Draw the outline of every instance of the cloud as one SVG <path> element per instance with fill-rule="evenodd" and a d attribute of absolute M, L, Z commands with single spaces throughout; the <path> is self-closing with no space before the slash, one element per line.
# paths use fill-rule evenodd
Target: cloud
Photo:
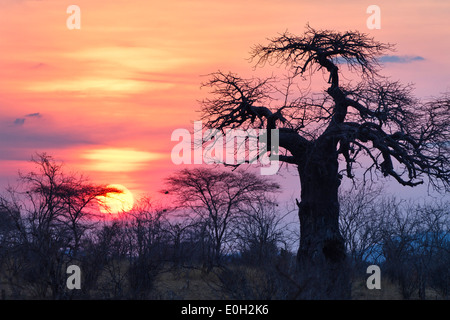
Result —
<path fill-rule="evenodd" d="M 25 115 L 24 118 L 19 118 L 15 119 L 13 123 L 16 126 L 23 126 L 25 122 L 26 119 L 25 118 L 40 118 L 43 116 L 39 113 L 32 113 Z"/>
<path fill-rule="evenodd" d="M 401 55 L 402 56 L 396 55 L 385 55 L 379 58 L 378 57 L 378 62 L 383 63 L 410 63 L 418 61 L 422 61 L 426 59 L 421 56 Z M 346 64 L 347 60 L 342 57 L 336 57 L 335 59 L 334 57 L 334 62 L 338 64 Z M 353 62 L 357 64 L 358 62 L 354 59 L 349 59 Z"/>
<path fill-rule="evenodd" d="M 20 124 L 21 120 L 25 121 L 25 119 L 17 119 L 14 126 L 0 126 L 0 161 L 5 160 L 27 160 L 36 151 L 46 151 L 70 149 L 74 147 L 94 145 L 94 141 L 85 133 L 66 131 L 64 129 L 56 128 L 48 124 L 44 124 L 37 127 L 23 126 Z"/>
<path fill-rule="evenodd" d="M 25 122 L 25 119 L 23 118 L 17 118 L 16 120 L 15 118 L 14 125 L 18 126 L 22 126 Z"/>
<path fill-rule="evenodd" d="M 417 61 L 422 61 L 426 59 L 420 56 L 416 56 L 404 55 L 400 56 L 396 55 L 386 55 L 379 58 L 378 61 L 382 63 L 411 63 Z"/>
<path fill-rule="evenodd" d="M 84 158 L 90 161 L 88 166 L 90 170 L 98 171 L 119 172 L 127 172 L 140 170 L 144 166 L 150 161 L 160 159 L 164 157 L 164 154 L 153 152 L 142 151 L 126 148 L 107 148 L 103 149 L 96 149 L 90 150 L 83 155 Z"/>
<path fill-rule="evenodd" d="M 33 113 L 25 115 L 25 117 L 33 117 L 40 118 L 43 116 L 39 113 Z"/>

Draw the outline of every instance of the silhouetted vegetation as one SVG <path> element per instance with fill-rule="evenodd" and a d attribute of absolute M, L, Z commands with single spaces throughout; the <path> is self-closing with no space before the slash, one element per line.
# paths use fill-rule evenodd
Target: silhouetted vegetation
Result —
<path fill-rule="evenodd" d="M 19 177 L 20 188 L 10 189 L 0 197 L 0 288 L 3 299 L 298 299 L 303 288 L 297 278 L 296 254 L 293 249 L 299 238 L 291 210 L 275 201 L 278 185 L 245 171 L 236 171 L 212 169 L 184 170 L 170 177 L 163 196 L 170 197 L 170 206 L 157 205 L 147 198 L 140 199 L 133 210 L 113 219 L 103 219 L 98 213 L 95 195 L 102 195 L 113 190 L 91 184 L 87 180 L 64 173 L 61 166 L 48 156 L 41 154 L 35 162 L 39 170 Z M 405 202 L 384 195 L 381 189 L 360 186 L 355 190 L 340 193 L 341 213 L 340 227 L 350 262 L 349 275 L 355 289 L 355 298 L 378 297 L 367 289 L 361 294 L 361 283 L 365 283 L 367 265 L 374 264 L 381 266 L 383 283 L 382 292 L 389 292 L 391 298 L 422 299 L 449 298 L 450 276 L 449 264 L 450 260 L 449 207 L 447 202 L 419 203 Z M 81 290 L 69 290 L 66 286 L 66 267 L 72 264 L 78 265 L 82 271 Z"/>
<path fill-rule="evenodd" d="M 277 153 L 278 146 L 272 146 L 271 131 L 277 128 L 279 139 L 279 160 L 296 168 L 300 181 L 298 209 L 301 238 L 297 257 L 299 271 L 297 277 L 301 284 L 300 299 L 345 299 L 350 297 L 350 284 L 345 243 L 339 227 L 339 189 L 345 177 L 354 181 L 358 166 L 364 167 L 363 178 L 368 181 L 378 173 L 386 177 L 391 177 L 401 185 L 413 187 L 428 181 L 432 187 L 447 192 L 450 186 L 449 151 L 450 132 L 448 119 L 450 108 L 449 93 L 425 102 L 413 96 L 411 85 L 405 85 L 381 75 L 380 57 L 393 49 L 393 45 L 382 43 L 358 31 L 341 32 L 315 29 L 308 25 L 303 36 L 285 32 L 251 48 L 251 58 L 256 67 L 280 66 L 287 70 L 286 74 L 264 78 L 244 78 L 231 72 L 216 71 L 204 85 L 211 89 L 211 95 L 203 101 L 201 109 L 207 128 L 224 132 L 228 129 L 266 129 L 269 143 L 261 153 Z M 321 73 L 325 84 L 321 92 L 311 93 L 308 82 L 316 73 Z"/>
<path fill-rule="evenodd" d="M 168 178 L 164 193 L 170 205 L 157 205 L 144 198 L 134 209 L 114 219 L 103 219 L 98 215 L 99 197 L 120 190 L 90 183 L 81 176 L 64 174 L 61 165 L 43 153 L 33 160 L 39 171 L 19 175 L 19 187 L 8 189 L 0 198 L 0 281 L 2 296 L 10 298 L 112 298 L 117 299 L 184 298 L 193 286 L 191 276 L 207 285 L 201 289 L 216 298 L 261 299 L 346 299 L 352 296 L 351 286 L 363 279 L 366 266 L 375 263 L 383 269 L 383 277 L 397 286 L 402 298 L 426 297 L 449 297 L 449 233 L 448 202 L 408 203 L 384 196 L 381 190 L 366 188 L 379 175 L 391 178 L 403 186 L 413 187 L 426 182 L 437 191 L 449 192 L 450 182 L 449 123 L 450 97 L 448 93 L 425 102 L 413 96 L 411 85 L 404 85 L 381 75 L 379 59 L 394 46 L 379 42 L 358 31 L 338 32 L 330 30 L 317 30 L 307 25 L 305 33 L 299 36 L 286 32 L 252 48 L 251 55 L 256 67 L 273 65 L 286 67 L 287 73 L 282 81 L 274 77 L 244 79 L 233 73 L 215 72 L 204 85 L 212 91 L 202 103 L 202 117 L 207 128 L 224 132 L 230 129 L 266 129 L 267 146 L 257 149 L 258 156 L 279 154 L 279 161 L 295 168 L 300 180 L 299 200 L 295 199 L 299 219 L 296 230 L 291 228 L 290 205 L 277 203 L 276 194 L 280 185 L 230 164 L 237 170 L 198 169 L 182 170 Z M 66 267 L 73 263 L 83 269 L 82 290 L 66 289 Z M 318 73 L 326 76 L 324 90 L 318 94 L 301 89 L 301 81 Z M 341 188 L 345 178 L 357 186 L 357 172 L 360 167 L 362 186 L 346 194 Z M 162 287 L 172 281 L 184 285 L 176 290 Z M 272 129 L 278 131 L 279 145 L 274 145 Z M 297 252 L 293 252 L 292 243 L 297 245 Z"/>

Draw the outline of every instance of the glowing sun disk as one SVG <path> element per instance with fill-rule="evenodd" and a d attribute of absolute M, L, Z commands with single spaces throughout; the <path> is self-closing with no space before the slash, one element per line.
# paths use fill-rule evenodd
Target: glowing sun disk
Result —
<path fill-rule="evenodd" d="M 102 196 L 98 197 L 99 200 L 102 205 L 100 207 L 100 211 L 103 213 L 118 214 L 116 213 L 126 212 L 130 211 L 134 205 L 134 199 L 133 195 L 127 188 L 122 185 L 118 184 L 110 184 L 107 188 L 114 188 L 122 191 L 122 193 L 114 193 L 116 192 L 107 193 L 106 196 Z"/>

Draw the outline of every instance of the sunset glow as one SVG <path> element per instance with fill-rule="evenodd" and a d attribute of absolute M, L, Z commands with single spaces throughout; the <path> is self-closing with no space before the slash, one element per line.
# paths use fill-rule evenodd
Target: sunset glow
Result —
<path fill-rule="evenodd" d="M 121 193 L 109 193 L 105 196 L 99 197 L 100 205 L 100 211 L 105 214 L 111 214 L 115 215 L 119 213 L 126 212 L 130 211 L 134 205 L 134 197 L 132 193 L 128 189 L 122 185 L 118 184 L 112 184 L 107 186 L 110 188 L 114 188 L 123 192 Z"/>
<path fill-rule="evenodd" d="M 0 300 L 92 300 L 143 301 L 145 317 L 190 318 L 255 315 L 284 318 L 289 314 L 308 315 L 296 301 L 315 300 L 449 300 L 450 273 L 450 0 L 399 0 L 395 1 L 313 0 L 0 0 Z M 279 308 L 272 301 L 294 301 Z"/>
<path fill-rule="evenodd" d="M 137 171 L 143 166 L 147 165 L 149 161 L 155 160 L 161 157 L 161 155 L 154 153 L 124 149 L 96 149 L 87 151 L 83 157 L 91 161 L 88 165 L 89 169 L 96 171 L 119 172 Z"/>
<path fill-rule="evenodd" d="M 31 156 L 36 152 L 46 152 L 65 162 L 72 170 L 84 173 L 96 183 L 119 183 L 127 186 L 133 194 L 149 194 L 158 195 L 163 179 L 179 168 L 171 162 L 170 153 L 175 142 L 171 141 L 171 133 L 180 127 L 191 131 L 193 122 L 199 120 L 199 102 L 209 93 L 200 87 L 209 74 L 218 70 L 231 71 L 249 78 L 264 71 L 257 69 L 248 60 L 251 47 L 287 30 L 292 33 L 302 34 L 307 23 L 316 28 L 364 31 L 380 41 L 397 44 L 394 59 L 386 59 L 384 73 L 405 83 L 415 83 L 416 95 L 422 97 L 437 95 L 449 89 L 450 63 L 447 56 L 450 50 L 448 18 L 450 14 L 450 4 L 445 1 L 384 1 L 378 1 L 382 16 L 381 30 L 369 30 L 366 25 L 368 3 L 326 0 L 319 3 L 310 1 L 169 1 L 125 0 L 95 1 L 81 0 L 73 1 L 1 0 L 0 6 L 0 179 L 2 187 L 14 181 L 18 169 L 26 170 Z M 66 25 L 68 5 L 79 5 L 81 12 L 81 29 L 69 30 Z M 326 84 L 326 78 L 322 85 L 308 88 L 320 92 Z M 279 68 L 274 67 L 266 72 L 285 72 Z M 420 57 L 420 59 L 404 59 L 404 57 Z"/>

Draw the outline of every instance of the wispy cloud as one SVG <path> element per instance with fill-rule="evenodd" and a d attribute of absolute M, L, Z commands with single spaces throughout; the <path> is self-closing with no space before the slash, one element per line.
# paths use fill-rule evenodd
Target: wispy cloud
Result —
<path fill-rule="evenodd" d="M 83 155 L 84 159 L 90 160 L 89 169 L 97 171 L 122 172 L 136 171 L 140 169 L 150 161 L 160 159 L 165 156 L 159 153 L 143 151 L 125 148 L 107 148 L 105 149 L 98 149 L 90 150 Z"/>
<path fill-rule="evenodd" d="M 17 118 L 16 120 L 15 118 L 14 125 L 18 126 L 22 126 L 25 122 L 25 118 Z"/>
<path fill-rule="evenodd" d="M 422 61 L 426 59 L 421 56 L 401 55 L 402 56 L 396 55 L 386 55 L 379 58 L 378 61 L 382 63 L 410 63 L 418 61 Z"/>
<path fill-rule="evenodd" d="M 24 117 L 33 117 L 40 118 L 43 116 L 39 113 L 30 113 L 32 114 L 28 114 Z"/>
<path fill-rule="evenodd" d="M 425 58 L 421 56 L 403 55 L 384 55 L 377 59 L 379 63 L 410 63 L 418 61 L 422 61 L 426 59 Z M 347 60 L 342 57 L 338 57 L 334 59 L 334 62 L 338 64 L 344 64 L 348 63 Z M 356 59 L 349 59 L 353 62 L 357 63 Z"/>
<path fill-rule="evenodd" d="M 26 118 L 41 118 L 42 116 L 39 112 L 37 113 L 32 113 L 28 114 L 21 118 L 16 118 L 13 123 L 16 126 L 23 126 L 25 124 Z"/>

